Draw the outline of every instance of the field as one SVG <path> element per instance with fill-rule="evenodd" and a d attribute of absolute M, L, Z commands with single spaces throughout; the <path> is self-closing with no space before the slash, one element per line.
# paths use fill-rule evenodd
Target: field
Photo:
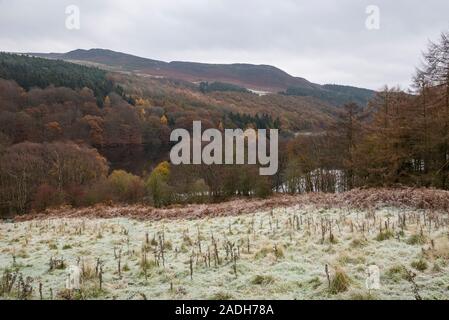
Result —
<path fill-rule="evenodd" d="M 105 218 L 98 214 L 68 209 L 61 209 L 30 220 L 0 223 L 0 299 L 449 299 L 449 221 L 447 211 L 427 208 L 414 208 L 386 201 L 386 205 L 371 205 L 366 208 L 330 203 L 320 205 L 314 201 L 301 201 L 298 197 L 280 201 L 257 202 L 248 205 L 246 212 L 235 212 L 235 203 L 212 205 L 212 209 L 229 207 L 230 215 L 224 212 L 173 217 L 167 209 L 167 218 L 158 216 L 154 219 L 125 214 L 115 207 L 96 208 L 96 212 L 116 212 L 116 217 Z M 82 290 L 70 291 L 65 289 L 68 266 L 77 265 L 82 269 Z M 365 285 L 367 267 L 373 264 L 380 268 L 380 290 L 368 290 Z M 129 207 L 129 211 L 140 209 Z"/>

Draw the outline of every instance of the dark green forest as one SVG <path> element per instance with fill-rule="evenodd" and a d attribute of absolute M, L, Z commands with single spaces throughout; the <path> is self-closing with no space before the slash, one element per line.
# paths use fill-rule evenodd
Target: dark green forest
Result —
<path fill-rule="evenodd" d="M 358 104 L 362 106 L 366 106 L 369 100 L 373 98 L 375 94 L 372 90 L 356 88 L 354 87 L 328 84 L 322 86 L 319 88 L 308 88 L 292 87 L 288 88 L 285 92 L 280 93 L 291 96 L 308 96 L 317 98 L 335 105 L 341 106 L 347 103 L 353 102 Z"/>
<path fill-rule="evenodd" d="M 217 91 L 226 92 L 242 92 L 249 93 L 249 91 L 245 88 L 235 85 L 227 83 L 219 82 L 211 82 L 213 83 L 205 82 L 201 82 L 199 86 L 201 92 L 205 93 Z"/>
<path fill-rule="evenodd" d="M 24 55 L 19 55 L 0 52 L 0 78 L 16 81 L 20 86 L 27 90 L 36 87 L 43 89 L 51 85 L 58 87 L 65 87 L 77 90 L 87 87 L 92 90 L 100 106 L 102 106 L 103 100 L 109 93 L 114 91 L 122 96 L 124 90 L 118 86 L 114 85 L 112 81 L 107 78 L 107 72 L 101 69 L 70 63 L 60 60 L 52 60 Z"/>

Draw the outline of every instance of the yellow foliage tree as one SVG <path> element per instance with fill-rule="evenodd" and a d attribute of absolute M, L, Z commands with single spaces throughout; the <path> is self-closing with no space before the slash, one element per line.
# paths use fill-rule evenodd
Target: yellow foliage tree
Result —
<path fill-rule="evenodd" d="M 135 99 L 136 106 L 150 106 L 150 102 L 146 99 L 139 97 Z"/>
<path fill-rule="evenodd" d="M 145 183 L 145 186 L 148 192 L 151 196 L 156 207 L 161 207 L 161 206 L 169 203 L 171 195 L 170 192 L 170 188 L 168 182 L 170 175 L 170 165 L 166 160 L 157 166 L 153 171 Z"/>
<path fill-rule="evenodd" d="M 164 114 L 160 119 L 161 124 L 164 125 L 168 125 L 168 120 L 166 116 Z"/>
<path fill-rule="evenodd" d="M 127 202 L 134 202 L 138 200 L 142 196 L 143 190 L 143 184 L 141 178 L 123 170 L 114 170 L 108 178 L 108 182 L 116 199 Z"/>
<path fill-rule="evenodd" d="M 106 96 L 104 100 L 104 107 L 110 107 L 111 105 L 111 101 L 109 97 L 110 96 Z"/>

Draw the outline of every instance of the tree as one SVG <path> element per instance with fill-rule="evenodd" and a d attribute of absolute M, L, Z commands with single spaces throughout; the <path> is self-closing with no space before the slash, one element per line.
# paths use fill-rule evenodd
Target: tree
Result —
<path fill-rule="evenodd" d="M 133 175 L 123 170 L 115 170 L 109 175 L 108 179 L 108 183 L 111 189 L 114 200 L 122 202 L 133 203 L 137 202 L 143 198 L 144 192 L 144 188 L 142 180 L 140 177 Z"/>
<path fill-rule="evenodd" d="M 439 43 L 430 42 L 427 51 L 423 56 L 424 60 L 422 68 L 417 70 L 415 78 L 415 87 L 418 87 L 424 100 L 423 106 L 427 105 L 426 95 L 429 86 L 433 87 L 431 90 L 438 93 L 439 98 L 434 103 L 436 107 L 441 110 L 440 115 L 442 123 L 442 130 L 440 135 L 442 138 L 438 147 L 439 151 L 439 168 L 437 169 L 439 173 L 441 187 L 445 188 L 449 188 L 449 181 L 448 177 L 449 171 L 449 33 L 447 32 L 441 34 Z"/>
<path fill-rule="evenodd" d="M 338 117 L 336 125 L 332 127 L 333 131 L 334 147 L 337 152 L 334 160 L 344 172 L 344 176 L 345 180 L 344 185 L 344 190 L 350 190 L 356 186 L 356 152 L 360 142 L 363 132 L 363 125 L 362 121 L 363 113 L 363 109 L 354 103 L 349 103 L 344 105 Z"/>
<path fill-rule="evenodd" d="M 157 166 L 152 172 L 146 181 L 145 186 L 148 192 L 152 199 L 153 204 L 157 207 L 161 207 L 162 206 L 170 203 L 171 197 L 171 192 L 169 187 L 168 182 L 170 175 L 170 166 L 168 162 L 164 161 Z"/>
<path fill-rule="evenodd" d="M 51 194 L 47 191 L 52 188 L 62 194 L 73 186 L 87 187 L 106 176 L 108 169 L 106 161 L 96 150 L 83 146 L 79 146 L 73 143 L 64 143 L 60 142 L 44 144 L 25 142 L 7 147 L 0 156 L 0 211 L 12 213 L 24 213 L 30 208 L 33 200 L 40 198 L 46 204 L 46 195 Z"/>

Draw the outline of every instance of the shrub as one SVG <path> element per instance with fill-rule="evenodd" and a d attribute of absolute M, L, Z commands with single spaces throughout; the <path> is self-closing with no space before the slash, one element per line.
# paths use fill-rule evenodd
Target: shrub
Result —
<path fill-rule="evenodd" d="M 143 198 L 144 192 L 144 188 L 143 183 L 140 177 L 131 174 L 125 171 L 121 170 L 114 170 L 108 178 L 107 181 L 112 193 L 114 200 L 121 202 L 132 203 L 137 202 Z"/>
<path fill-rule="evenodd" d="M 171 189 L 168 184 L 168 180 L 170 175 L 170 166 L 168 162 L 162 162 L 154 169 L 149 177 L 145 183 L 145 187 L 149 195 L 151 196 L 154 206 L 159 207 L 169 204 L 171 201 Z"/>
<path fill-rule="evenodd" d="M 101 179 L 95 183 L 90 186 L 87 190 L 84 197 L 83 201 L 87 206 L 92 205 L 99 203 L 104 203 L 108 201 L 112 201 L 113 199 L 112 195 L 111 194 L 110 187 L 106 179 Z"/>
<path fill-rule="evenodd" d="M 191 202 L 202 203 L 206 201 L 208 193 L 210 192 L 209 188 L 205 182 L 204 179 L 198 179 L 190 185 L 190 195 L 188 200 Z"/>
<path fill-rule="evenodd" d="M 32 205 L 32 209 L 39 211 L 43 211 L 48 208 L 62 205 L 65 201 L 65 193 L 47 184 L 41 184 L 37 189 L 35 193 Z"/>
<path fill-rule="evenodd" d="M 271 182 L 269 178 L 260 176 L 261 177 L 256 178 L 255 187 L 255 193 L 256 197 L 262 198 L 266 198 L 270 196 L 272 193 L 272 187 Z"/>
<path fill-rule="evenodd" d="M 86 201 L 86 187 L 84 187 L 80 185 L 70 185 L 66 190 L 66 202 L 75 207 L 85 206 L 87 204 Z"/>

